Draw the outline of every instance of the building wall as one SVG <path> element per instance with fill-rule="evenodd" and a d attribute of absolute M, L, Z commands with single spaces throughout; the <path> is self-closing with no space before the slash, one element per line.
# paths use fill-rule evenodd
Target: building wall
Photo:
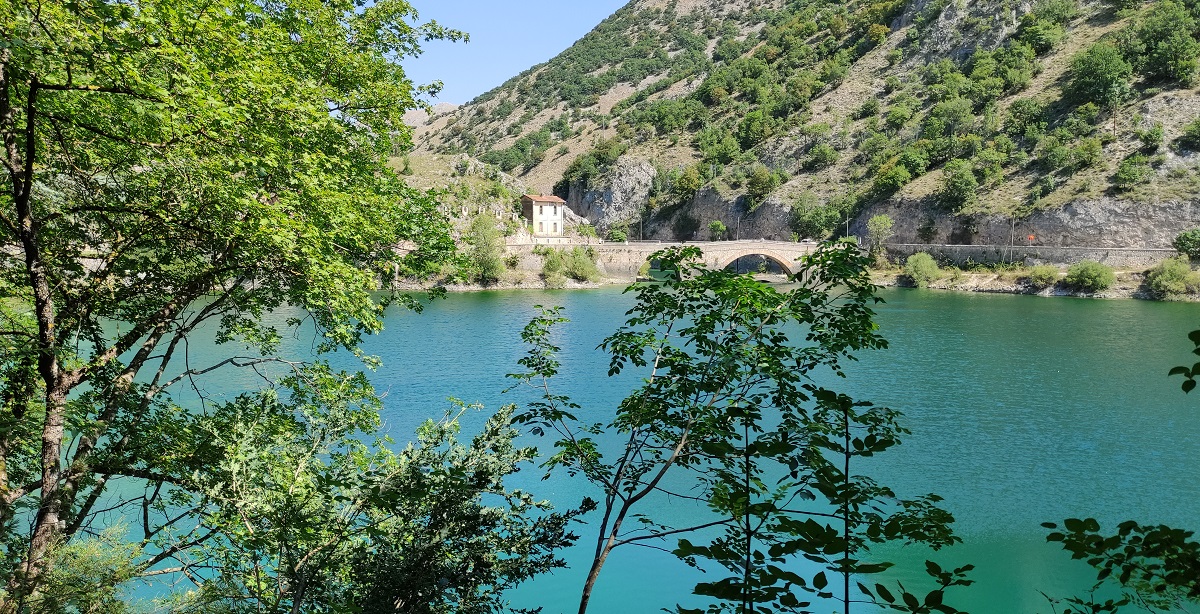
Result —
<path fill-rule="evenodd" d="M 530 222 L 534 234 L 540 236 L 562 236 L 565 230 L 564 225 L 564 204 L 523 200 L 522 207 L 526 220 Z"/>

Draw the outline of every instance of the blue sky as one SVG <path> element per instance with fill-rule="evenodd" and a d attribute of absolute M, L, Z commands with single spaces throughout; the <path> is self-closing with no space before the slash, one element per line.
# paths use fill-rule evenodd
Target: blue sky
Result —
<path fill-rule="evenodd" d="M 469 32 L 471 40 L 467 43 L 448 43 L 436 41 L 423 44 L 424 52 L 419 58 L 407 58 L 402 62 L 409 77 L 418 85 L 441 79 L 445 86 L 435 102 L 464 103 L 502 83 L 509 78 L 534 65 L 548 60 L 568 47 L 628 1 L 620 0 L 409 0 L 419 12 L 422 21 L 435 20 L 442 25 Z"/>

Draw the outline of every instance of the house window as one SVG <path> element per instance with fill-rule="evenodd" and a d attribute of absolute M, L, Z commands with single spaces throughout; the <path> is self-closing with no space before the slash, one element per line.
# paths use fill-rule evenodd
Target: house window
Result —
<path fill-rule="evenodd" d="M 557 223 L 553 223 L 552 226 L 552 231 L 553 233 L 557 233 L 558 231 L 557 227 Z"/>
<path fill-rule="evenodd" d="M 538 225 L 538 231 L 540 232 L 544 232 L 544 224 L 543 222 L 539 222 Z"/>
<path fill-rule="evenodd" d="M 543 215 L 544 213 L 544 207 L 540 205 L 539 206 L 539 212 L 538 210 L 539 215 Z"/>

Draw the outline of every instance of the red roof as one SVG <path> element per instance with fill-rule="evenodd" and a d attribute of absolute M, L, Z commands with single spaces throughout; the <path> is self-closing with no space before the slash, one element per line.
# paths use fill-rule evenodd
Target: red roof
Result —
<path fill-rule="evenodd" d="M 534 202 L 544 202 L 564 204 L 566 201 L 556 196 L 550 195 L 536 195 L 526 194 L 522 198 L 527 198 Z"/>

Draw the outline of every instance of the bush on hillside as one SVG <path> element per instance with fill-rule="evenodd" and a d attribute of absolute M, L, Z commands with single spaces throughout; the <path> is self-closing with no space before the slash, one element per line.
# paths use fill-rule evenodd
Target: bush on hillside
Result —
<path fill-rule="evenodd" d="M 1179 146 L 1192 151 L 1200 151 L 1200 117 L 1184 126 L 1183 132 L 1176 142 Z"/>
<path fill-rule="evenodd" d="M 1175 249 L 1192 260 L 1200 260 L 1200 228 L 1194 228 L 1178 234 L 1172 244 Z"/>
<path fill-rule="evenodd" d="M 943 202 L 955 209 L 960 209 L 974 203 L 977 197 L 978 182 L 974 174 L 974 170 L 971 164 L 965 160 L 953 160 L 945 165 L 944 169 L 942 189 L 940 193 Z"/>
<path fill-rule="evenodd" d="M 1167 259 L 1152 267 L 1146 274 L 1146 286 L 1156 299 L 1168 299 L 1196 291 L 1200 283 L 1200 275 L 1192 271 L 1189 260 L 1185 255 Z"/>
<path fill-rule="evenodd" d="M 1070 80 L 1065 90 L 1069 98 L 1080 103 L 1095 102 L 1107 108 L 1113 108 L 1128 97 L 1133 69 L 1120 50 L 1111 44 L 1101 42 L 1094 45 L 1072 58 Z"/>
<path fill-rule="evenodd" d="M 1127 191 L 1146 182 L 1152 173 L 1148 156 L 1140 154 L 1133 154 L 1122 161 L 1113 177 L 1114 186 L 1123 191 Z"/>
<path fill-rule="evenodd" d="M 927 287 L 929 283 L 938 279 L 940 275 L 940 271 L 932 256 L 924 252 L 919 252 L 908 257 L 905 263 L 904 270 L 904 275 L 917 287 Z"/>
<path fill-rule="evenodd" d="M 1038 265 L 1031 268 L 1027 277 L 1029 284 L 1037 288 L 1046 288 L 1056 284 L 1061 273 L 1057 267 L 1050 265 Z"/>
<path fill-rule="evenodd" d="M 1115 274 L 1112 268 L 1095 261 L 1084 260 L 1069 267 L 1065 280 L 1066 284 L 1077 291 L 1093 293 L 1101 291 L 1112 286 L 1116 282 Z"/>
<path fill-rule="evenodd" d="M 827 143 L 819 143 L 810 149 L 806 165 L 810 169 L 818 169 L 830 166 L 837 162 L 839 155 L 836 149 L 831 145 Z"/>

